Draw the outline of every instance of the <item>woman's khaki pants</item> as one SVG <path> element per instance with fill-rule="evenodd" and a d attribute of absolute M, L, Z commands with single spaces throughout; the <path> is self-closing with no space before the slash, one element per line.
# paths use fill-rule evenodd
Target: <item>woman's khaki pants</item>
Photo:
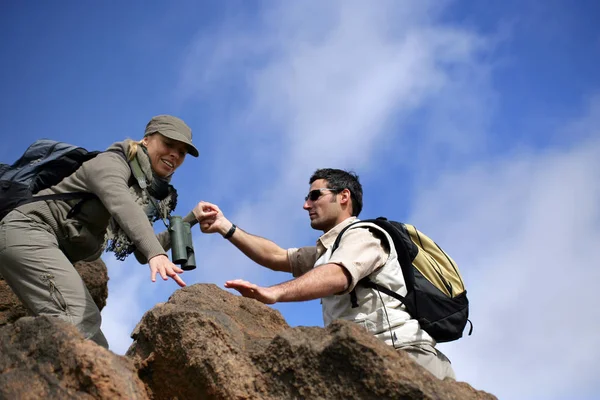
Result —
<path fill-rule="evenodd" d="M 108 349 L 108 343 L 101 330 L 101 315 L 81 277 L 72 264 L 60 249 L 55 235 L 49 226 L 33 220 L 17 210 L 12 210 L 0 223 L 0 274 L 23 303 L 36 315 L 46 315 L 59 318 L 75 325 L 87 339 L 91 340 Z"/>

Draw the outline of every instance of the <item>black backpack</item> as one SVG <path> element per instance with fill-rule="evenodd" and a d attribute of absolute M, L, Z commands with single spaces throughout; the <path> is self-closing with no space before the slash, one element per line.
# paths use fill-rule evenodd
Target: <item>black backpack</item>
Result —
<path fill-rule="evenodd" d="M 432 240 L 412 226 L 381 217 L 376 219 L 362 220 L 355 223 L 369 222 L 374 224 L 386 231 L 392 239 L 402 271 L 407 290 L 407 295 L 403 296 L 370 280 L 368 276 L 360 280 L 357 285 L 378 290 L 401 301 L 405 306 L 407 311 L 436 342 L 446 342 L 455 340 L 462 337 L 464 329 L 468 321 L 469 305 L 464 284 L 455 262 Z M 351 224 L 342 230 L 334 243 L 332 252 L 338 247 L 343 234 L 355 224 Z M 350 294 L 352 307 L 358 307 L 356 293 L 354 289 Z M 372 227 L 373 232 L 380 237 L 385 238 L 383 234 Z M 472 333 L 472 325 L 468 335 Z"/>
<path fill-rule="evenodd" d="M 98 155 L 101 151 L 88 151 L 84 148 L 61 142 L 45 139 L 36 141 L 28 147 L 24 154 L 12 165 L 0 164 L 0 220 L 4 218 L 10 211 L 19 206 L 36 201 L 49 200 L 87 199 L 96 197 L 93 193 L 81 192 L 54 194 L 39 196 L 33 196 L 40 191 L 55 185 L 65 178 L 73 173 L 86 161 Z M 75 206 L 70 213 L 74 212 Z"/>

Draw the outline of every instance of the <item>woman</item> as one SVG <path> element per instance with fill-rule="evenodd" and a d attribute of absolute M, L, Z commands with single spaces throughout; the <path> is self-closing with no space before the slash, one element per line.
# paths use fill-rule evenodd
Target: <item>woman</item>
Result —
<path fill-rule="evenodd" d="M 155 236 L 152 225 L 154 221 L 167 218 L 176 205 L 176 192 L 169 182 L 173 173 L 183 162 L 187 153 L 197 158 L 198 150 L 194 147 L 190 128 L 181 119 L 167 115 L 161 115 L 151 119 L 147 125 L 143 139 L 138 142 L 127 140 L 113 144 L 108 150 L 85 162 L 77 171 L 49 189 L 39 191 L 38 195 L 77 192 L 91 192 L 98 197 L 90 200 L 40 201 L 20 206 L 4 217 L 0 223 L 0 273 L 19 298 L 34 314 L 55 316 L 74 324 L 86 337 L 107 348 L 108 344 L 101 330 L 101 315 L 84 283 L 72 264 L 77 261 L 97 259 L 103 250 L 112 251 L 121 260 L 133 252 L 140 262 L 149 264 L 152 283 L 158 273 L 165 281 L 170 277 L 183 287 L 186 283 L 178 276 L 184 271 L 169 261 L 165 251 L 171 247 L 167 230 Z M 183 220 L 193 225 L 197 222 L 191 211 Z"/>

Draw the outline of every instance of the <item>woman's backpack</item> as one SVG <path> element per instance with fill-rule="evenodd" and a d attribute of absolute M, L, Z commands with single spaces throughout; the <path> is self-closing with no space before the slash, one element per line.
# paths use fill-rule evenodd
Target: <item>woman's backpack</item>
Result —
<path fill-rule="evenodd" d="M 39 196 L 33 196 L 40 191 L 55 185 L 65 178 L 73 173 L 86 161 L 98 155 L 101 151 L 89 151 L 84 148 L 61 142 L 45 139 L 36 141 L 28 147 L 24 154 L 13 164 L 0 164 L 0 220 L 6 216 L 10 211 L 17 207 L 31 202 L 43 200 L 62 200 L 95 198 L 95 194 L 83 192 L 54 194 Z"/>

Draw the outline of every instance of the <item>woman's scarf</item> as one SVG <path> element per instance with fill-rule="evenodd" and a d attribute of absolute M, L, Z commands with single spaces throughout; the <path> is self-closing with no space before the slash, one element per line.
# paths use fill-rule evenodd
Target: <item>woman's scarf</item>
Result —
<path fill-rule="evenodd" d="M 132 172 L 132 176 L 135 176 L 132 164 L 137 162 L 144 176 L 147 186 L 144 190 L 137 182 L 130 187 L 130 193 L 138 205 L 143 209 L 151 224 L 160 219 L 165 220 L 169 217 L 171 212 L 175 209 L 177 201 L 177 193 L 174 187 L 170 183 L 170 177 L 164 178 L 160 177 L 153 172 L 147 150 L 141 143 L 134 159 L 129 162 Z M 130 254 L 134 252 L 136 248 L 131 240 L 118 224 L 114 217 L 111 217 L 105 238 L 105 242 L 106 252 L 113 252 L 118 260 L 123 260 Z"/>

